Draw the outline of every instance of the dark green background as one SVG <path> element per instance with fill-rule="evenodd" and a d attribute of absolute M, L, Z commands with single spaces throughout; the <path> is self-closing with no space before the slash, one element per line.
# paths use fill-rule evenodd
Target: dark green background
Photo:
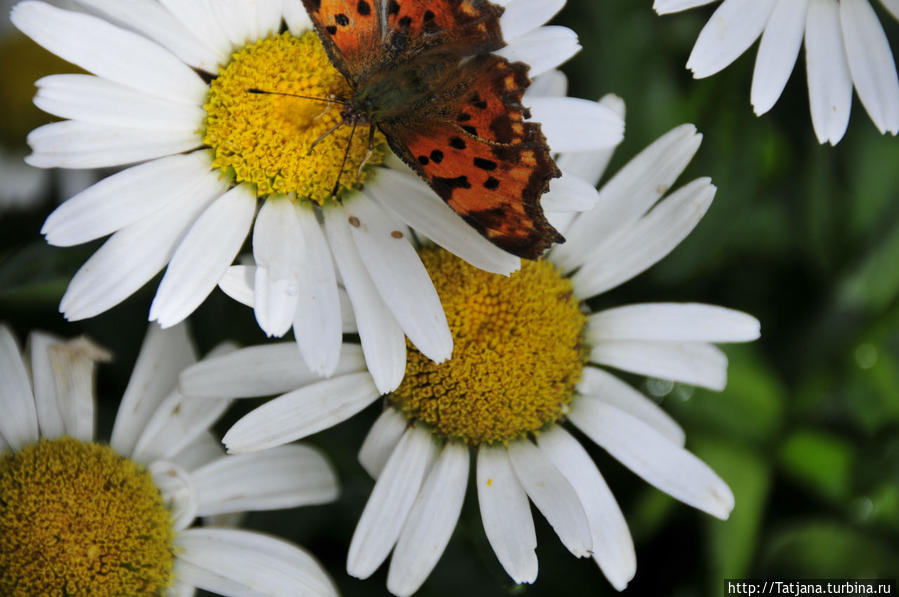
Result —
<path fill-rule="evenodd" d="M 724 577 L 896 577 L 899 572 L 899 189 L 899 144 L 894 137 L 879 135 L 856 98 L 848 133 L 836 148 L 818 145 L 812 133 L 802 56 L 781 100 L 767 116 L 755 118 L 748 100 L 755 48 L 710 80 L 694 81 L 683 67 L 697 35 L 715 6 L 660 18 L 651 11 L 650 0 L 572 0 L 556 21 L 578 31 L 584 50 L 565 66 L 573 95 L 592 99 L 613 91 L 627 101 L 627 134 L 611 165 L 612 171 L 657 137 L 678 124 L 692 121 L 704 135 L 703 146 L 680 182 L 710 175 L 719 189 L 714 205 L 693 234 L 669 257 L 627 285 L 600 298 L 599 305 L 646 301 L 702 301 L 745 310 L 762 320 L 762 340 L 727 349 L 731 359 L 728 388 L 720 394 L 678 386 L 659 400 L 688 430 L 688 445 L 729 483 L 737 498 L 731 520 L 722 523 L 665 497 L 598 450 L 590 448 L 626 514 L 637 547 L 638 569 L 628 595 L 719 595 Z M 10 323 L 22 339 L 29 329 L 51 330 L 67 337 L 86 333 L 114 351 L 116 360 L 100 370 L 101 424 L 107 431 L 137 354 L 157 279 L 121 305 L 94 319 L 67 325 L 55 309 L 69 279 L 100 243 L 68 249 L 46 247 L 37 232 L 53 205 L 49 197 L 32 211 L 0 214 L 0 319 Z M 540 573 L 534 586 L 514 586 L 497 563 L 483 535 L 474 491 L 469 490 L 462 518 L 446 553 L 419 594 L 425 596 L 524 594 L 546 596 L 614 593 L 592 561 L 574 559 L 537 513 Z M 248 524 L 289 538 L 308 548 L 324 562 L 345 595 L 384 595 L 385 567 L 367 582 L 349 579 L 343 570 L 347 546 L 372 484 L 354 458 L 378 408 L 372 407 L 342 426 L 309 439 L 330 454 L 344 483 L 342 497 L 334 505 L 249 515 Z M 263 340 L 251 312 L 216 291 L 192 318 L 193 332 L 203 352 L 227 337 L 249 345 Z M 899 24 L 876 5 L 894 49 L 899 48 Z M 259 402 L 240 404 L 229 421 Z M 646 380 L 629 378 L 647 392 Z"/>

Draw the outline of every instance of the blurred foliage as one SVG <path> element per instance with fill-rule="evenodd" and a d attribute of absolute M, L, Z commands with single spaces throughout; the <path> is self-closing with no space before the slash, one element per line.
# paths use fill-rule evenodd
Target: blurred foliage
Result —
<path fill-rule="evenodd" d="M 694 122 L 704 135 L 704 144 L 680 183 L 710 175 L 718 188 L 716 201 L 696 231 L 662 263 L 602 299 L 615 304 L 646 300 L 700 301 L 745 310 L 762 320 L 763 337 L 753 345 L 729 347 L 729 386 L 722 394 L 636 380 L 684 425 L 689 446 L 732 486 L 737 505 L 729 521 L 718 521 L 689 509 L 646 485 L 598 449 L 591 450 L 618 499 L 635 537 L 639 569 L 627 595 L 718 595 L 723 577 L 778 575 L 789 577 L 896 577 L 899 572 L 899 257 L 899 146 L 895 138 L 879 135 L 856 100 L 847 135 L 836 148 L 818 146 L 811 128 L 802 59 L 777 105 L 765 117 L 755 118 L 748 101 L 755 49 L 709 80 L 693 80 L 683 65 L 713 6 L 661 18 L 652 13 L 650 0 L 571 0 L 556 22 L 576 29 L 584 49 L 566 67 L 572 96 L 595 98 L 612 91 L 627 101 L 627 135 L 609 167 L 611 172 L 664 132 L 683 122 Z M 107 430 L 137 353 L 157 280 L 109 312 L 84 322 L 65 323 L 55 309 L 69 279 L 97 245 L 64 249 L 46 247 L 38 232 L 54 201 L 48 196 L 30 211 L 0 213 L 0 319 L 11 323 L 21 338 L 34 327 L 69 336 L 85 333 L 112 349 L 118 358 L 99 375 L 101 422 Z M 540 574 L 536 585 L 516 588 L 503 573 L 483 536 L 474 492 L 470 491 L 451 545 L 419 595 L 436 596 L 615 594 L 592 562 L 570 557 L 538 514 Z M 249 515 L 248 524 L 294 540 L 319 556 L 347 595 L 386 595 L 384 568 L 366 582 L 351 579 L 343 572 L 347 545 L 372 484 L 354 458 L 378 408 L 374 406 L 347 423 L 309 439 L 330 454 L 342 476 L 344 493 L 336 505 Z M 228 337 L 247 344 L 264 341 L 251 312 L 216 292 L 192 317 L 193 332 L 203 352 Z M 894 51 L 899 50 L 899 25 L 877 6 Z M 258 402 L 245 400 L 219 426 L 221 431 Z"/>

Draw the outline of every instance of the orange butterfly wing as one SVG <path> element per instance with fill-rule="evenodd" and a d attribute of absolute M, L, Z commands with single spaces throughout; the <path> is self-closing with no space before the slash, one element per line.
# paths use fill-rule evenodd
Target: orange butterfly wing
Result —
<path fill-rule="evenodd" d="M 384 44 L 390 57 L 397 60 L 407 59 L 431 48 L 439 47 L 439 51 L 464 56 L 487 53 L 504 47 L 499 21 L 504 9 L 485 0 L 385 0 L 385 24 Z"/>
<path fill-rule="evenodd" d="M 528 67 L 521 63 L 511 63 L 493 54 L 473 57 L 459 68 L 459 82 L 467 90 L 456 102 L 446 105 L 439 115 L 427 114 L 413 122 L 381 124 L 392 149 L 429 182 L 431 186 L 454 210 L 495 244 L 512 253 L 530 259 L 538 258 L 550 244 L 564 240 L 547 221 L 538 200 L 548 188 L 550 179 L 561 175 L 551 157 L 538 123 L 524 122 L 529 113 L 520 103 L 524 90 L 529 83 L 526 73 Z"/>
<path fill-rule="evenodd" d="M 303 0 L 304 5 L 331 61 L 342 74 L 355 84 L 365 73 L 381 62 L 383 44 L 382 35 L 382 0 Z"/>

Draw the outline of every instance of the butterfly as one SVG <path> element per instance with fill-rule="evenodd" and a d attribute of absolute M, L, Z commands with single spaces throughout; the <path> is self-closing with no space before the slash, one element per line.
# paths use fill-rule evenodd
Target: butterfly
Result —
<path fill-rule="evenodd" d="M 353 95 L 344 101 L 343 123 L 375 126 L 384 134 L 391 149 L 422 178 L 456 212 L 495 245 L 518 256 L 536 260 L 553 242 L 564 242 L 564 238 L 549 224 L 540 206 L 540 197 L 548 190 L 550 179 L 560 176 L 538 123 L 524 121 L 530 114 L 520 101 L 529 83 L 527 64 L 511 62 L 492 53 L 505 45 L 498 20 L 504 9 L 486 0 L 302 0 L 331 61 L 349 83 Z"/>

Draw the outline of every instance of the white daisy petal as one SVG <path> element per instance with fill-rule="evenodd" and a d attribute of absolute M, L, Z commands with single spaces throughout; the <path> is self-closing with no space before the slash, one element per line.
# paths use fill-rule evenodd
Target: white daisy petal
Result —
<path fill-rule="evenodd" d="M 535 551 L 537 543 L 534 525 L 526 493 L 514 471 L 505 447 L 481 445 L 478 450 L 476 473 L 479 506 L 484 529 L 491 546 L 504 569 L 516 583 L 533 583 L 537 575 L 538 563 Z"/>
<path fill-rule="evenodd" d="M 428 475 L 400 533 L 389 568 L 387 584 L 389 592 L 402 597 L 412 595 L 424 582 L 445 550 L 460 515 L 467 486 L 470 456 L 468 447 L 461 443 L 447 442 Z"/>
<path fill-rule="evenodd" d="M 506 46 L 495 53 L 505 58 L 511 62 L 525 62 L 529 67 L 528 76 L 532 78 L 558 66 L 565 62 L 581 50 L 576 33 L 567 27 L 551 26 L 549 27 L 540 27 L 522 35 L 511 44 Z"/>
<path fill-rule="evenodd" d="M 338 592 L 325 571 L 315 559 L 303 550 L 285 541 L 254 532 L 230 529 L 192 528 L 178 533 L 176 543 L 179 549 L 173 573 L 181 581 L 221 595 L 237 597 L 247 595 L 308 595 L 312 597 L 336 597 Z"/>
<path fill-rule="evenodd" d="M 505 10 L 500 18 L 500 24 L 504 40 L 508 43 L 542 25 L 548 21 L 565 6 L 565 0 L 512 0 L 505 6 Z"/>
<path fill-rule="evenodd" d="M 592 209 L 596 204 L 599 198 L 599 194 L 595 187 L 588 182 L 570 173 L 563 170 L 561 178 L 551 179 L 549 191 L 541 197 L 540 203 L 542 208 L 547 211 L 586 211 Z"/>
<path fill-rule="evenodd" d="M 685 433 L 678 423 L 652 400 L 613 375 L 601 369 L 594 367 L 585 367 L 582 373 L 582 377 L 577 386 L 578 391 L 581 395 L 577 400 L 599 400 L 616 407 L 640 419 L 676 445 L 683 447 L 685 443 Z"/>
<path fill-rule="evenodd" d="M 252 189 L 247 185 L 238 185 L 211 204 L 195 222 L 173 255 L 150 309 L 150 319 L 159 322 L 162 327 L 168 327 L 181 321 L 193 312 L 212 291 L 238 253 L 249 230 L 255 211 L 256 198 Z"/>
<path fill-rule="evenodd" d="M 221 1 L 210 2 L 210 0 L 192 0 L 188 2 L 181 0 L 160 0 L 161 4 L 179 21 L 195 35 L 198 39 L 202 40 L 218 52 L 226 56 L 230 56 L 232 48 L 227 38 L 216 20 L 210 5 Z M 255 20 L 251 23 L 255 26 Z"/>
<path fill-rule="evenodd" d="M 196 130 L 149 130 L 137 128 L 114 127 L 77 121 L 63 121 L 44 125 L 30 132 L 26 141 L 34 152 L 25 159 L 30 166 L 45 168 L 55 167 L 72 168 L 96 168 L 122 165 L 179 153 L 199 147 L 202 141 Z"/>
<path fill-rule="evenodd" d="M 266 402 L 237 421 L 225 435 L 223 441 L 230 452 L 235 453 L 261 450 L 299 439 L 342 422 L 371 404 L 380 394 L 367 371 L 331 378 L 293 391 Z"/>
<path fill-rule="evenodd" d="M 280 28 L 282 16 L 282 0 L 256 0 L 256 21 L 258 37 L 263 38 L 273 34 L 277 34 Z"/>
<path fill-rule="evenodd" d="M 93 441 L 95 420 L 94 409 L 94 378 L 95 362 L 111 360 L 110 354 L 85 338 L 79 338 L 68 342 L 51 345 L 48 349 L 50 365 L 52 369 L 58 404 L 67 435 L 84 442 Z"/>
<path fill-rule="evenodd" d="M 705 464 L 689 452 L 670 442 L 648 425 L 633 416 L 610 405 L 594 400 L 575 400 L 568 418 L 589 437 L 644 480 L 682 502 L 725 520 L 734 506 L 734 497 L 728 486 Z"/>
<path fill-rule="evenodd" d="M 526 89 L 526 96 L 539 97 L 561 97 L 567 95 L 568 85 L 568 80 L 566 75 L 562 72 L 558 70 L 550 70 L 532 79 L 531 85 Z"/>
<path fill-rule="evenodd" d="M 325 229 L 333 255 L 353 307 L 362 346 L 368 368 L 380 392 L 387 393 L 397 388 L 402 380 L 405 371 L 406 357 L 405 337 L 392 312 L 383 301 L 365 267 L 353 241 L 349 223 L 342 210 L 331 209 L 325 213 Z"/>
<path fill-rule="evenodd" d="M 58 246 L 72 246 L 104 236 L 137 222 L 169 205 L 180 204 L 186 194 L 193 192 L 209 171 L 210 163 L 209 156 L 204 150 L 185 155 L 170 156 L 136 166 L 109 176 L 71 198 L 58 207 L 46 220 L 41 231 L 49 243 Z"/>
<path fill-rule="evenodd" d="M 14 6 L 10 14 L 10 19 L 16 27 L 52 53 L 97 75 L 158 97 L 199 105 L 203 103 L 208 88 L 202 79 L 183 62 L 156 44 L 137 34 L 119 28 L 101 19 L 89 15 L 60 9 L 43 2 L 27 0 Z M 178 4 L 194 4 L 178 0 Z M 96 51 L 101 46 L 105 51 Z"/>
<path fill-rule="evenodd" d="M 588 518 L 593 542 L 593 557 L 616 590 L 623 591 L 636 572 L 636 557 L 633 542 L 623 515 L 613 495 L 589 455 L 580 443 L 559 426 L 553 426 L 538 436 L 538 445 L 541 450 L 573 486 Z"/>
<path fill-rule="evenodd" d="M 227 63 L 228 55 L 217 51 L 195 36 L 159 3 L 153 0 L 130 0 L 127 4 L 117 0 L 76 0 L 81 4 L 89 7 L 115 22 L 140 33 L 163 46 L 189 65 L 215 74 L 219 64 Z"/>
<path fill-rule="evenodd" d="M 336 474 L 326 459 L 318 450 L 304 445 L 292 444 L 271 449 L 261 453 L 223 456 L 193 471 L 190 476 L 196 495 L 198 517 L 231 512 L 268 510 L 327 503 L 337 498 L 338 484 Z"/>
<path fill-rule="evenodd" d="M 712 3 L 719 0 L 655 0 L 653 4 L 653 8 L 659 15 L 677 12 Z"/>
<path fill-rule="evenodd" d="M 159 272 L 171 258 L 180 240 L 196 218 L 214 198 L 224 191 L 223 184 L 218 178 L 218 174 L 210 172 L 192 192 L 182 196 L 182 203 L 167 206 L 116 233 L 83 265 L 72 279 L 60 304 L 60 310 L 70 322 L 91 317 L 108 309 L 124 300 Z"/>
<path fill-rule="evenodd" d="M 563 153 L 557 158 L 556 163 L 560 169 L 580 178 L 595 186 L 599 181 L 607 166 L 614 152 L 614 147 L 592 151 Z M 622 98 L 614 94 L 607 94 L 600 98 L 599 103 L 613 111 L 623 122 L 625 118 L 625 104 Z"/>
<path fill-rule="evenodd" d="M 718 72 L 730 64 L 748 49 L 761 34 L 770 17 L 775 0 L 725 0 L 716 10 L 699 35 L 687 63 L 687 68 L 691 70 L 695 78 L 703 78 Z"/>
<path fill-rule="evenodd" d="M 254 287 L 256 266 L 236 265 L 228 268 L 218 284 L 220 289 L 231 298 L 247 306 L 253 308 L 255 304 L 255 294 Z"/>
<path fill-rule="evenodd" d="M 213 398 L 248 398 L 274 395 L 299 388 L 319 380 L 319 376 L 304 364 L 293 341 L 248 347 L 223 356 L 205 359 L 193 366 L 185 368 L 180 376 L 179 387 L 182 392 L 190 396 Z M 360 347 L 354 344 L 343 345 L 335 375 L 365 371 L 365 365 Z"/>
<path fill-rule="evenodd" d="M 592 362 L 643 375 L 690 384 L 718 391 L 723 390 L 726 385 L 727 358 L 722 351 L 713 345 L 699 343 L 649 342 L 624 340 L 604 342 L 592 348 L 590 358 Z"/>
<path fill-rule="evenodd" d="M 28 373 L 23 362 L 17 342 L 7 326 L 0 323 L 0 386 L 2 390 L 4 413 L 0 420 L 0 435 L 13 450 L 18 450 L 39 439 L 39 428 L 34 399 Z"/>
<path fill-rule="evenodd" d="M 166 589 L 166 597 L 194 597 L 196 590 L 192 585 L 185 584 L 176 579 L 172 585 Z"/>
<path fill-rule="evenodd" d="M 282 9 L 283 16 L 288 28 L 293 35 L 299 36 L 303 33 L 312 29 L 312 23 L 301 2 L 297 2 L 294 0 L 283 0 Z"/>
<path fill-rule="evenodd" d="M 299 271 L 305 256 L 305 245 L 297 211 L 293 202 L 283 195 L 267 198 L 259 211 L 253 231 L 253 252 L 256 265 L 254 291 L 254 310 L 259 327 L 270 337 L 282 337 L 290 328 L 297 309 L 299 286 Z"/>
<path fill-rule="evenodd" d="M 208 9 L 213 13 L 221 31 L 234 47 L 240 47 L 251 41 L 255 41 L 257 37 L 256 17 L 254 3 L 243 0 L 217 0 L 208 4 Z"/>
<path fill-rule="evenodd" d="M 480 269 L 506 276 L 520 268 L 520 258 L 498 248 L 480 235 L 420 180 L 409 175 L 390 169 L 383 169 L 370 181 L 366 183 L 366 191 L 370 193 L 399 220 L 404 222 L 415 230 L 419 230 L 435 243 Z"/>
<path fill-rule="evenodd" d="M 528 495 L 545 517 L 568 550 L 577 557 L 585 557 L 591 555 L 593 547 L 590 527 L 585 511 L 573 487 L 542 451 L 527 439 L 510 442 L 508 448 L 509 458 L 515 473 Z"/>
<path fill-rule="evenodd" d="M 615 146 L 623 140 L 624 124 L 622 119 L 615 111 L 600 103 L 576 98 L 545 98 L 533 97 L 528 100 L 531 114 L 531 120 L 539 122 L 552 152 L 587 151 Z"/>
<path fill-rule="evenodd" d="M 382 412 L 369 431 L 359 451 L 358 459 L 363 468 L 375 479 L 379 476 L 391 454 L 408 426 L 408 420 L 398 410 L 388 407 Z"/>
<path fill-rule="evenodd" d="M 453 341 L 446 319 L 442 305 L 428 273 L 415 250 L 402 232 L 397 230 L 377 204 L 364 194 L 359 194 L 350 201 L 344 203 L 342 212 L 351 224 L 350 229 L 359 254 L 372 280 L 383 300 L 389 307 L 406 335 L 420 352 L 432 360 L 439 363 L 449 358 L 452 353 Z"/>
<path fill-rule="evenodd" d="M 881 133 L 889 132 L 894 135 L 899 131 L 899 78 L 886 34 L 868 0 L 842 0 L 839 5 L 843 37 L 850 72 L 860 99 L 869 115 Z"/>
<path fill-rule="evenodd" d="M 882 5 L 899 21 L 899 0 L 881 0 Z"/>
<path fill-rule="evenodd" d="M 188 527 L 194 519 L 196 514 L 196 503 L 188 472 L 173 463 L 159 460 L 149 464 L 148 469 L 152 476 L 154 485 L 159 489 L 165 506 L 171 515 L 173 530 L 179 531 Z"/>
<path fill-rule="evenodd" d="M 838 3 L 834 0 L 809 0 L 806 25 L 805 45 L 806 68 L 808 80 L 810 107 L 813 125 L 819 143 L 829 142 L 834 146 L 843 136 L 848 126 L 852 96 L 852 83 L 842 38 Z"/>
<path fill-rule="evenodd" d="M 191 442 L 170 458 L 169 461 L 190 472 L 221 457 L 225 454 L 224 448 L 216 436 L 214 436 L 211 431 L 205 430 Z"/>
<path fill-rule="evenodd" d="M 347 573 L 357 578 L 368 578 L 385 560 L 398 538 L 421 487 L 427 472 L 437 455 L 438 447 L 428 430 L 413 427 L 406 431 L 386 464 L 371 493 L 353 535 L 347 559 Z"/>
<path fill-rule="evenodd" d="M 175 389 L 178 373 L 185 367 L 195 362 L 197 358 L 195 350 L 189 338 L 186 324 L 181 324 L 164 331 L 156 325 L 150 325 L 142 345 L 130 379 L 118 409 L 109 445 L 119 454 L 130 455 L 141 431 L 164 399 Z"/>
<path fill-rule="evenodd" d="M 205 430 L 209 428 L 230 406 L 230 400 L 202 399 L 187 397 L 176 391 L 165 398 L 141 431 L 130 458 L 138 462 L 145 463 L 160 459 L 169 459 L 188 445 Z"/>
<path fill-rule="evenodd" d="M 710 206 L 717 188 L 706 177 L 689 183 L 662 201 L 612 245 L 605 244 L 588 257 L 586 264 L 571 277 L 575 293 L 579 297 L 591 297 L 615 287 L 641 273 L 669 254 L 694 229 Z"/>
<path fill-rule="evenodd" d="M 751 101 L 756 115 L 762 115 L 771 109 L 783 91 L 796 62 L 802 42 L 806 19 L 808 0 L 777 0 L 762 36 L 755 64 L 752 82 Z"/>
<path fill-rule="evenodd" d="M 52 345 L 65 342 L 59 338 L 42 332 L 33 332 L 29 335 L 26 350 L 29 357 L 33 387 L 34 403 L 41 437 L 49 439 L 57 439 L 65 434 L 65 426 L 57 396 L 57 392 L 49 350 Z"/>
<path fill-rule="evenodd" d="M 757 319 L 745 313 L 717 306 L 694 303 L 648 303 L 623 306 L 593 313 L 588 318 L 587 340 L 593 345 L 609 340 L 630 340 L 692 342 L 745 342 L 758 339 L 760 335 L 760 324 Z"/>
<path fill-rule="evenodd" d="M 590 261 L 589 256 L 603 247 L 614 243 L 667 192 L 689 163 L 701 144 L 702 137 L 690 123 L 673 129 L 655 141 L 633 158 L 600 189 L 598 202 L 595 208 L 578 216 L 566 232 L 566 243 L 555 247 L 551 254 L 552 261 L 566 270 L 572 270 Z"/>
<path fill-rule="evenodd" d="M 305 243 L 304 254 L 299 267 L 299 281 L 298 304 L 293 320 L 293 327 L 296 340 L 306 364 L 319 375 L 330 376 L 335 370 L 339 361 L 343 327 L 341 313 L 341 301 L 337 284 L 335 267 L 326 238 L 313 210 L 297 206 L 296 211 L 301 234 Z"/>
<path fill-rule="evenodd" d="M 106 126 L 154 130 L 178 131 L 184 133 L 194 133 L 202 124 L 205 114 L 202 107 L 148 95 L 144 92 L 96 76 L 73 74 L 44 76 L 35 83 L 39 90 L 33 101 L 38 108 L 57 117 L 81 121 L 86 123 Z"/>

